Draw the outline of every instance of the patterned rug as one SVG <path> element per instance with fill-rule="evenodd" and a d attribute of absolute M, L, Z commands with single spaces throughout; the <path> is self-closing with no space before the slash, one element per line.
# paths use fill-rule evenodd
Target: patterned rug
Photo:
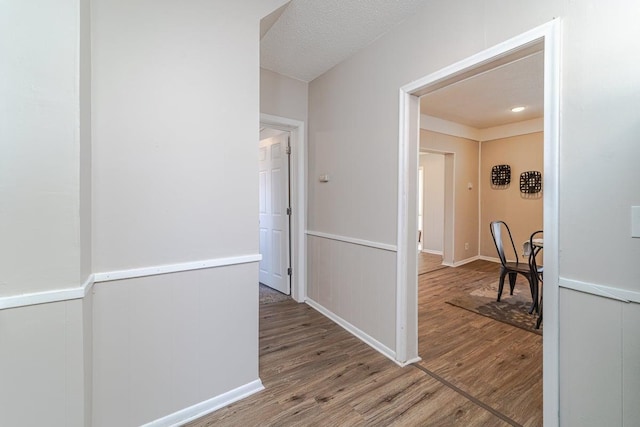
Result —
<path fill-rule="evenodd" d="M 542 325 L 540 329 L 535 329 L 535 325 L 537 318 L 537 313 L 529 314 L 531 302 L 531 295 L 527 284 L 517 283 L 513 295 L 509 295 L 509 288 L 508 281 L 505 285 L 500 302 L 496 302 L 498 286 L 498 280 L 495 283 L 473 291 L 469 294 L 452 298 L 446 302 L 451 305 L 462 308 L 481 315 L 521 328 L 540 335 L 542 334 Z"/>
<path fill-rule="evenodd" d="M 286 295 L 267 286 L 261 283 L 259 285 L 259 304 L 267 304 L 281 302 L 286 301 L 291 299 L 289 295 Z"/>

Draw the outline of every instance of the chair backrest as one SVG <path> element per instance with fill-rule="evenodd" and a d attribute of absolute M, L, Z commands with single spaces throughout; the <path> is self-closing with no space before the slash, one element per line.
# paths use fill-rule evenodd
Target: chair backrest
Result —
<path fill-rule="evenodd" d="M 510 230 L 507 224 L 503 221 L 493 221 L 490 225 L 491 232 L 498 255 L 503 266 L 506 266 L 507 259 L 505 253 L 503 241 L 503 229 L 506 230 L 505 239 L 508 235 L 508 241 L 510 242 L 516 262 L 519 262 L 517 252 L 512 237 Z"/>
<path fill-rule="evenodd" d="M 535 246 L 533 240 L 542 238 L 543 234 L 543 230 L 539 230 L 532 233 L 528 241 L 529 245 L 530 251 L 528 255 L 529 260 L 528 261 L 531 272 L 538 272 L 538 266 L 537 262 L 536 257 L 541 250 L 541 246 Z"/>

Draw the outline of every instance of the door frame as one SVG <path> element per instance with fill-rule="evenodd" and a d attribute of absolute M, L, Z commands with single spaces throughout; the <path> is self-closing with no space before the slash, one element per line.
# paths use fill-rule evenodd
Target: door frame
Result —
<path fill-rule="evenodd" d="M 559 422 L 559 319 L 558 307 L 559 291 L 558 285 L 559 275 L 559 165 L 560 125 L 560 61 L 561 21 L 556 19 L 401 87 L 399 91 L 399 133 L 397 263 L 396 317 L 396 357 L 398 362 L 403 365 L 420 359 L 418 354 L 417 261 L 413 248 L 417 227 L 417 176 L 419 141 L 419 96 L 477 74 L 498 61 L 510 62 L 519 54 L 523 54 L 530 49 L 544 50 L 544 165 L 545 177 L 543 190 L 545 243 L 544 263 L 545 267 L 545 301 L 544 308 L 545 330 L 543 337 L 543 418 L 545 426 L 557 426 Z"/>
<path fill-rule="evenodd" d="M 307 166 L 305 122 L 278 116 L 260 113 L 260 125 L 272 128 L 290 132 L 291 157 L 290 178 L 290 190 L 292 214 L 290 233 L 291 245 L 290 249 L 292 274 L 291 279 L 291 297 L 298 302 L 305 302 L 306 298 L 306 175 Z"/>

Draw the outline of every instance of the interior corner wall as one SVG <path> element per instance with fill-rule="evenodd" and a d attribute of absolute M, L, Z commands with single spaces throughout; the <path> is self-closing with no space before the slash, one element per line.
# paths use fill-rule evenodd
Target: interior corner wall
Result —
<path fill-rule="evenodd" d="M 490 141 L 481 142 L 481 221 L 480 234 L 481 238 L 480 255 L 493 258 L 498 258 L 489 228 L 490 221 L 503 220 L 508 224 L 519 256 L 521 253 L 522 243 L 527 240 L 534 231 L 543 230 L 543 193 L 529 194 L 521 193 L 519 184 L 520 174 L 526 171 L 541 171 L 544 179 L 544 164 L 543 159 L 544 149 L 543 132 L 534 133 Z M 507 186 L 495 187 L 491 186 L 491 172 L 493 165 L 510 164 L 511 172 L 511 183 Z M 511 259 L 514 255 L 508 255 Z"/>
<path fill-rule="evenodd" d="M 478 204 L 479 196 L 478 173 L 479 155 L 478 142 L 463 138 L 421 129 L 420 134 L 420 150 L 431 150 L 446 153 L 453 153 L 454 162 L 453 167 L 453 219 L 454 223 L 452 227 L 444 227 L 454 231 L 453 242 L 453 264 L 478 256 L 478 225 L 479 219 Z M 452 240 L 447 234 L 444 239 Z M 468 244 L 468 250 L 464 247 Z M 472 188 L 468 189 L 470 183 Z"/>
<path fill-rule="evenodd" d="M 206 404 L 248 384 L 258 383 L 258 230 L 259 22 L 268 2 L 276 7 L 284 3 L 275 1 L 157 2 L 141 0 L 97 0 L 92 3 L 93 265 L 97 280 L 93 290 L 93 426 L 140 425 L 180 413 L 196 404 Z M 123 279 L 102 281 L 115 273 Z M 164 274 L 152 273 L 167 268 L 173 272 Z"/>
<path fill-rule="evenodd" d="M 70 289 L 78 289 L 87 278 L 89 264 L 80 252 L 85 237 L 81 216 L 87 214 L 81 207 L 87 193 L 80 188 L 82 156 L 80 146 L 86 142 L 87 127 L 78 132 L 83 120 L 81 109 L 84 100 L 80 81 L 86 76 L 87 50 L 80 47 L 86 17 L 84 8 L 88 2 L 83 0 L 12 2 L 0 3 L 0 54 L 2 61 L 0 76 L 1 155 L 0 166 L 1 230 L 0 253 L 0 425 L 85 426 L 87 391 L 84 381 L 84 311 L 81 299 L 36 304 L 37 298 L 56 301 L 55 295 Z"/>

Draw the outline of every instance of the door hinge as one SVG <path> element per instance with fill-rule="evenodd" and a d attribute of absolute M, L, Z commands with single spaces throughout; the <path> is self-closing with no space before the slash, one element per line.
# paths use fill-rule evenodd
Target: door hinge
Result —
<path fill-rule="evenodd" d="M 292 269 L 290 266 L 287 270 L 287 275 L 291 276 L 292 274 Z"/>
<path fill-rule="evenodd" d="M 291 154 L 291 146 L 287 146 L 286 149 L 286 154 L 289 155 Z"/>
<path fill-rule="evenodd" d="M 287 215 L 291 215 L 292 213 L 292 209 L 291 207 L 287 207 L 286 209 L 286 213 Z"/>

